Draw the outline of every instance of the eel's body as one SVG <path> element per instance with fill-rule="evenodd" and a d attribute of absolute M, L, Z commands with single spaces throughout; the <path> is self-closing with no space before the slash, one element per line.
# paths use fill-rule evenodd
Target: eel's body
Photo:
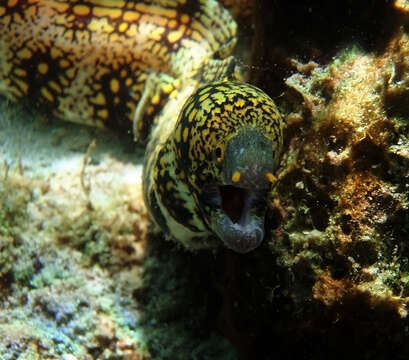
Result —
<path fill-rule="evenodd" d="M 8 0 L 0 3 L 0 92 L 12 100 L 26 99 L 65 120 L 133 133 L 140 142 L 149 139 L 145 158 L 144 179 L 144 193 L 147 205 L 155 221 L 165 233 L 193 250 L 218 245 L 220 239 L 229 247 L 240 252 L 251 250 L 262 241 L 266 193 L 277 165 L 282 143 L 282 120 L 273 102 L 262 91 L 243 83 L 231 82 L 213 82 L 227 77 L 233 68 L 233 59 L 230 55 L 236 42 L 236 24 L 228 12 L 214 0 L 150 0 L 140 1 L 108 0 Z M 172 109 L 166 105 L 179 96 Z"/>
<path fill-rule="evenodd" d="M 212 60 L 215 55 L 221 57 L 230 53 L 235 43 L 236 25 L 229 13 L 215 1 L 157 0 L 140 1 L 108 0 L 9 0 L 0 3 L 0 91 L 13 100 L 28 98 L 37 105 L 44 107 L 58 117 L 78 123 L 129 131 L 136 127 L 136 136 L 143 140 L 148 136 L 151 121 L 172 93 L 192 79 L 202 82 L 202 77 L 222 72 L 229 60 Z"/>

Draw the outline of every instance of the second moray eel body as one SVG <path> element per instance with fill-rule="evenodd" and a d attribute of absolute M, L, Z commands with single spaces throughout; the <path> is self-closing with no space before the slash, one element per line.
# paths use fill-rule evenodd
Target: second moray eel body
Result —
<path fill-rule="evenodd" d="M 107 0 L 8 0 L 0 3 L 0 91 L 13 100 L 27 98 L 37 105 L 65 120 L 122 131 L 133 131 L 139 140 L 145 141 L 149 135 L 151 124 L 167 101 L 174 96 L 181 87 L 214 80 L 224 73 L 231 62 L 230 54 L 236 42 L 236 25 L 229 13 L 214 0 L 147 0 L 143 1 Z"/>
<path fill-rule="evenodd" d="M 27 99 L 38 107 L 43 107 L 61 119 L 133 133 L 138 142 L 148 142 L 144 167 L 144 197 L 152 217 L 166 235 L 192 249 L 215 247 L 222 243 L 237 252 L 246 252 L 256 247 L 264 237 L 265 198 L 274 176 L 282 145 L 282 119 L 272 100 L 259 89 L 243 83 L 223 80 L 231 74 L 234 62 L 230 55 L 236 42 L 236 24 L 228 12 L 214 0 L 147 0 L 143 1 L 101 0 L 9 0 L 0 5 L 0 91 L 12 100 Z"/>

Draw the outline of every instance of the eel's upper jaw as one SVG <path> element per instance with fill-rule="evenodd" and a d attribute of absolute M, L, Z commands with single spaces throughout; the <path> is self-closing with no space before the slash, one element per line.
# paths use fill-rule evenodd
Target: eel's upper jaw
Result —
<path fill-rule="evenodd" d="M 210 225 L 215 234 L 222 240 L 225 246 L 239 253 L 246 253 L 254 249 L 260 245 L 264 237 L 264 220 L 265 206 L 264 193 L 247 189 L 226 185 L 218 186 L 214 185 L 209 187 L 204 190 L 204 201 L 212 207 Z"/>

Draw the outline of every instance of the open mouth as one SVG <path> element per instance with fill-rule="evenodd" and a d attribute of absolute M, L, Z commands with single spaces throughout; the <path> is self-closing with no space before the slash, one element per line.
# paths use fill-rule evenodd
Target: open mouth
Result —
<path fill-rule="evenodd" d="M 226 185 L 224 186 L 219 186 L 219 188 L 221 199 L 221 208 L 229 217 L 233 223 L 239 223 L 244 213 L 245 204 L 248 202 L 248 190 L 232 186 L 233 185 Z"/>
<path fill-rule="evenodd" d="M 250 251 L 260 244 L 264 236 L 264 218 L 265 208 L 264 193 L 230 185 L 212 186 L 205 188 L 202 194 L 202 200 L 213 208 L 211 216 L 211 226 L 218 237 L 224 242 L 226 246 L 238 252 L 243 253 Z"/>

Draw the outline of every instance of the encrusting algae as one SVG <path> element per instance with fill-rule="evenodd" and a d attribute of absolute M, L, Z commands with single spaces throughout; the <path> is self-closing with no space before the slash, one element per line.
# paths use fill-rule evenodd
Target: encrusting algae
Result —
<path fill-rule="evenodd" d="M 294 330 L 308 336 L 311 343 L 311 354 L 317 355 L 325 342 L 328 349 L 343 348 L 339 358 L 358 358 L 357 353 L 364 353 L 364 358 L 403 358 L 408 355 L 407 308 L 409 297 L 407 241 L 408 237 L 409 195 L 408 118 L 399 110 L 407 99 L 405 77 L 409 69 L 404 64 L 409 43 L 407 34 L 399 30 L 382 53 L 370 53 L 353 46 L 339 52 L 332 62 L 323 67 L 313 62 L 306 65 L 294 62 L 298 72 L 286 80 L 285 102 L 288 109 L 286 139 L 288 150 L 283 161 L 280 181 L 272 194 L 275 217 L 279 219 L 270 242 L 270 248 L 275 255 L 281 278 L 277 291 L 291 309 L 275 318 L 282 327 L 285 316 L 296 317 L 301 322 L 280 329 L 279 339 L 287 338 Z M 385 338 L 382 344 L 372 344 L 372 338 Z M 287 346 L 298 344 L 298 340 L 284 340 Z"/>

